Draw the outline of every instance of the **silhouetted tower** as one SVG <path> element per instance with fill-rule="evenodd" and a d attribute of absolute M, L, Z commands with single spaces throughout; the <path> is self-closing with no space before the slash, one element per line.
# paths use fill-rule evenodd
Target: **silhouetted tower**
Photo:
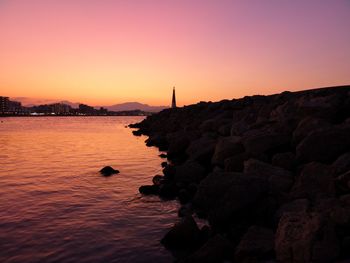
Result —
<path fill-rule="evenodd" d="M 172 103 L 171 108 L 176 108 L 176 102 L 175 91 L 175 87 L 173 87 L 173 88 Z"/>

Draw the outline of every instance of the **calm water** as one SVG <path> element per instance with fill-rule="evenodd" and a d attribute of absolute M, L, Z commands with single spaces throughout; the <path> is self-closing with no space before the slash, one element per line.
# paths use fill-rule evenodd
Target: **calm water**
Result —
<path fill-rule="evenodd" d="M 156 148 L 147 148 L 144 143 L 145 137 L 133 137 L 130 129 L 124 127 L 128 124 L 140 121 L 142 117 L 44 117 L 40 118 L 0 118 L 0 262 L 156 262 L 172 262 L 172 257 L 158 242 L 176 219 L 177 202 L 162 202 L 156 197 L 142 197 L 138 192 L 138 187 L 143 184 L 149 184 L 153 175 L 161 173 L 159 153 Z M 107 164 L 119 169 L 121 173 L 108 178 L 100 176 L 98 171 Z"/>

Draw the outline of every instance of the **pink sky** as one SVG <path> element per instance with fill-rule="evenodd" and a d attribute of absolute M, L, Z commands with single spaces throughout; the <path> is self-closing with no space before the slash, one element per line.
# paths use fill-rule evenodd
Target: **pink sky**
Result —
<path fill-rule="evenodd" d="M 177 86 L 177 100 L 180 105 L 195 103 L 201 100 L 212 101 L 255 94 L 269 94 L 289 90 L 298 90 L 326 86 L 350 84 L 350 2 L 346 0 L 296 0 L 292 1 L 282 0 L 229 1 L 189 0 L 170 1 L 166 0 L 99 0 L 0 0 L 0 96 L 21 97 L 78 101 L 98 105 L 105 105 L 130 101 L 136 101 L 156 105 L 169 105 L 173 86 Z"/>

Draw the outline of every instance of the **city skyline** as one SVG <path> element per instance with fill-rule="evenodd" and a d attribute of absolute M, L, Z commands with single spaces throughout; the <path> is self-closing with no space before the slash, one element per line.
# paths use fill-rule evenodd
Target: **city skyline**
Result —
<path fill-rule="evenodd" d="M 25 96 L 30 98 L 84 102 L 91 105 L 107 105 L 130 101 L 137 101 L 153 105 L 169 105 L 169 95 L 173 86 L 177 88 L 178 105 L 182 106 L 202 101 L 216 101 L 258 94 L 268 95 L 286 90 L 292 91 L 330 86 L 344 85 L 349 83 L 350 54 L 348 44 L 350 40 L 350 16 L 350 3 L 346 1 L 275 1 L 202 1 L 151 1 L 147 2 L 138 0 L 124 2 L 114 1 L 42 1 L 5 0 L 0 2 L 0 58 L 0 89 L 3 96 L 16 97 Z"/>

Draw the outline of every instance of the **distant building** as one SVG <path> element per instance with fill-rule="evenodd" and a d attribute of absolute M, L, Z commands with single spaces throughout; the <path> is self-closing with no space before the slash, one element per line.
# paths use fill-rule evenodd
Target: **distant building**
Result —
<path fill-rule="evenodd" d="M 8 112 L 9 110 L 9 97 L 4 97 L 0 96 L 0 112 L 3 113 Z"/>
<path fill-rule="evenodd" d="M 176 108 L 176 102 L 175 91 L 175 87 L 173 87 L 172 102 L 171 108 Z"/>
<path fill-rule="evenodd" d="M 59 115 L 66 115 L 70 113 L 71 109 L 71 107 L 69 105 L 61 103 L 55 103 L 50 105 L 52 109 L 51 111 L 56 114 Z"/>
<path fill-rule="evenodd" d="M 21 102 L 13 101 L 10 100 L 8 104 L 8 111 L 12 113 L 20 113 L 24 110 L 23 109 Z"/>
<path fill-rule="evenodd" d="M 95 111 L 94 107 L 89 106 L 85 104 L 79 104 L 79 113 L 87 115 L 92 115 L 96 113 L 96 109 Z"/>

